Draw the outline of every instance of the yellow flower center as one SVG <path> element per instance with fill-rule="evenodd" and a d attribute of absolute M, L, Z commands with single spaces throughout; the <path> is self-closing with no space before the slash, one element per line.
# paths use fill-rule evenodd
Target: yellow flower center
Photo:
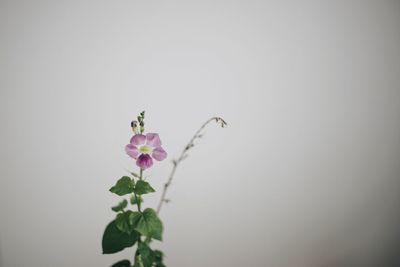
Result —
<path fill-rule="evenodd" d="M 152 152 L 152 148 L 150 146 L 146 145 L 143 145 L 139 148 L 139 152 L 143 154 L 150 154 Z"/>

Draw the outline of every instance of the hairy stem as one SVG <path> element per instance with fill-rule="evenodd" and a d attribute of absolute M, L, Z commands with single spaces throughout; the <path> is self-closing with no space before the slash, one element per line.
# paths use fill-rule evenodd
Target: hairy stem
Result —
<path fill-rule="evenodd" d="M 196 131 L 194 135 L 187 144 L 182 151 L 179 157 L 175 160 L 173 160 L 173 167 L 171 171 L 167 181 L 164 185 L 160 201 L 159 202 L 157 209 L 157 214 L 159 214 L 161 210 L 163 203 L 167 201 L 166 197 L 167 191 L 169 187 L 170 186 L 174 176 L 177 168 L 180 163 L 188 156 L 187 152 L 194 146 L 194 141 L 197 139 L 202 137 L 201 131 L 202 133 L 202 131 L 210 122 L 215 121 L 221 125 L 221 127 L 223 127 L 227 126 L 227 124 L 222 118 L 218 117 L 213 117 L 208 120 Z"/>

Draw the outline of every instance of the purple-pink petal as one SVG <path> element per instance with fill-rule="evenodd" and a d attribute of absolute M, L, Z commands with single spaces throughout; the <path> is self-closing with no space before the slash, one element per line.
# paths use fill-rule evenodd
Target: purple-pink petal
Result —
<path fill-rule="evenodd" d="M 146 144 L 152 147 L 160 147 L 161 145 L 161 141 L 158 134 L 156 133 L 147 133 L 146 136 L 146 140 L 147 140 Z"/>
<path fill-rule="evenodd" d="M 131 138 L 130 143 L 133 145 L 140 145 L 144 144 L 146 140 L 146 136 L 142 134 L 136 134 Z"/>
<path fill-rule="evenodd" d="M 157 160 L 160 161 L 164 160 L 167 156 L 167 152 L 160 146 L 161 147 L 158 147 L 153 150 L 152 157 Z"/>
<path fill-rule="evenodd" d="M 127 144 L 129 145 L 126 145 L 125 150 L 128 155 L 133 158 L 136 159 L 139 153 L 137 147 L 131 144 Z"/>
<path fill-rule="evenodd" d="M 136 163 L 137 166 L 144 170 L 151 167 L 153 165 L 153 161 L 151 157 L 147 154 L 141 154 L 137 160 Z"/>

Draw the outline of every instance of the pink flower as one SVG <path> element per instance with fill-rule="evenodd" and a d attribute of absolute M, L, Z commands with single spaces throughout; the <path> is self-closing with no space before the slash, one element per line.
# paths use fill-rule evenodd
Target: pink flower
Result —
<path fill-rule="evenodd" d="M 167 154 L 161 146 L 161 141 L 157 133 L 147 133 L 146 135 L 140 134 L 136 134 L 130 139 L 130 144 L 126 145 L 125 150 L 128 155 L 136 160 L 136 165 L 142 169 L 150 168 L 153 164 L 153 158 L 159 161 L 164 160 L 167 156 Z"/>

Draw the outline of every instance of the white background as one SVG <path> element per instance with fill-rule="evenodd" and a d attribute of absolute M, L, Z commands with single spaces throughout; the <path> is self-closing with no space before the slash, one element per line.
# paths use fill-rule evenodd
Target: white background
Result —
<path fill-rule="evenodd" d="M 243 266 L 258 267 L 304 267 L 389 266 L 397 254 L 400 235 L 398 214 L 400 158 L 400 2 L 394 1 L 170 1 L 2 1 L 0 5 L 0 250 L 0 267 L 108 266 L 120 259 L 132 257 L 132 249 L 113 255 L 101 255 L 101 239 L 104 228 L 114 215 L 110 208 L 121 199 L 107 191 L 115 181 L 136 165 L 123 152 L 131 134 L 129 123 L 139 111 L 147 110 L 147 130 L 158 132 L 169 155 L 168 160 L 157 164 L 148 172 L 150 181 L 159 191 L 171 166 L 170 160 L 178 154 L 199 125 L 211 116 L 220 114 L 230 125 L 226 130 L 211 124 L 205 135 L 179 169 L 168 196 L 172 201 L 161 213 L 165 228 L 164 243 L 156 243 L 167 255 L 166 262 L 169 267 Z M 145 200 L 145 206 L 155 206 L 160 192 Z"/>

